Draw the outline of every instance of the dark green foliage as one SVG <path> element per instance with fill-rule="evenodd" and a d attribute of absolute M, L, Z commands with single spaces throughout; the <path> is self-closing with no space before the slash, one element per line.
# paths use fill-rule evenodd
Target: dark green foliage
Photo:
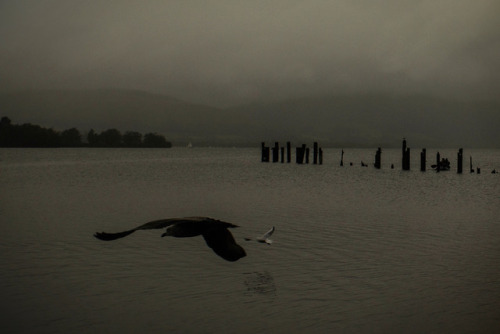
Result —
<path fill-rule="evenodd" d="M 169 148 L 173 145 L 167 141 L 164 136 L 152 133 L 147 133 L 144 137 L 138 132 L 128 131 L 122 136 L 118 130 L 114 129 L 109 129 L 99 134 L 92 130 L 88 133 L 88 138 L 89 146 L 94 147 L 134 147 L 163 148 Z"/>
<path fill-rule="evenodd" d="M 114 129 L 109 129 L 99 134 L 95 133 L 93 129 L 88 133 L 87 139 L 88 137 L 89 146 L 94 147 L 122 147 L 122 138 L 121 134 L 118 130 Z"/>
<path fill-rule="evenodd" d="M 0 123 L 0 147 L 79 147 L 84 146 L 82 142 L 82 136 L 78 129 L 74 128 L 65 130 L 60 133 L 54 130 L 27 123 L 20 125 L 13 125 L 8 117 L 2 117 Z M 173 146 L 161 135 L 150 133 L 143 137 L 139 132 L 129 131 L 122 135 L 118 129 L 109 129 L 97 134 L 92 128 L 87 135 L 88 147 L 159 147 L 168 148 Z"/>
<path fill-rule="evenodd" d="M 141 147 L 142 145 L 142 134 L 138 132 L 131 131 L 127 131 L 122 137 L 123 143 L 124 146 L 129 147 Z"/>
<path fill-rule="evenodd" d="M 93 129 L 91 129 L 88 134 L 87 137 L 87 141 L 88 139 L 89 146 L 94 147 L 98 146 L 99 137 L 98 133 L 97 135 Z"/>
<path fill-rule="evenodd" d="M 56 147 L 61 146 L 61 139 L 58 133 L 52 129 L 43 128 L 39 126 L 28 123 L 20 125 L 12 125 L 10 119 L 3 117 L 0 123 L 0 147 Z"/>
<path fill-rule="evenodd" d="M 2 118 L 0 122 L 0 146 L 5 147 L 10 146 L 11 136 L 12 130 L 11 121 L 10 119 L 6 117 L 2 117 Z"/>
<path fill-rule="evenodd" d="M 60 142 L 59 137 L 57 132 L 52 129 L 43 128 L 37 125 L 33 125 L 28 123 L 20 126 L 15 126 L 16 140 L 18 142 L 23 146 L 32 147 L 55 147 L 60 146 Z"/>
<path fill-rule="evenodd" d="M 116 129 L 109 129 L 99 134 L 100 140 L 100 144 L 101 142 L 103 146 L 108 147 L 118 147 L 122 146 L 122 136 L 120 132 Z"/>
<path fill-rule="evenodd" d="M 65 130 L 60 134 L 61 146 L 68 147 L 77 147 L 82 145 L 80 131 L 75 128 L 70 128 L 72 129 Z"/>
<path fill-rule="evenodd" d="M 149 133 L 144 136 L 144 140 L 143 145 L 145 147 L 167 147 L 167 148 L 171 147 L 171 143 L 166 141 L 166 140 L 163 136 L 153 133 Z"/>

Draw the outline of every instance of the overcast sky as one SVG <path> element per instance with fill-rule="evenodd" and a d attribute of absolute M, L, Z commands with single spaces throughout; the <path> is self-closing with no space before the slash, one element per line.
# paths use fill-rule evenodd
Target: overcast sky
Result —
<path fill-rule="evenodd" d="M 0 91 L 32 88 L 119 88 L 138 89 L 171 95 L 190 101 L 221 105 L 265 99 L 277 99 L 344 92 L 354 93 L 361 92 L 420 93 L 453 96 L 495 97 L 500 91 L 500 1 L 496 0 L 329 0 L 201 1 L 178 0 L 139 1 L 125 0 L 0 0 Z"/>

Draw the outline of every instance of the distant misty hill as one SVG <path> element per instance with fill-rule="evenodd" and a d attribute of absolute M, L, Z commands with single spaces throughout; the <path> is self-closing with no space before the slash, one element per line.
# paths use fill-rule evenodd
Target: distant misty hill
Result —
<path fill-rule="evenodd" d="M 84 91 L 48 90 L 0 94 L 0 116 L 7 116 L 15 123 L 29 122 L 58 130 L 75 127 L 83 131 L 93 129 L 97 131 L 116 128 L 126 131 L 155 132 L 164 136 L 175 145 L 183 145 L 190 142 L 196 145 L 214 145 L 235 146 L 246 145 L 259 146 L 261 141 L 290 141 L 294 144 L 307 143 L 317 140 L 322 146 L 351 147 L 355 146 L 374 147 L 397 147 L 405 136 L 412 147 L 500 147 L 500 103 L 496 101 L 461 101 L 440 99 L 424 96 L 355 95 L 328 96 L 292 99 L 273 103 L 256 103 L 224 109 L 186 102 L 167 96 L 136 91 L 118 90 L 92 90 Z"/>

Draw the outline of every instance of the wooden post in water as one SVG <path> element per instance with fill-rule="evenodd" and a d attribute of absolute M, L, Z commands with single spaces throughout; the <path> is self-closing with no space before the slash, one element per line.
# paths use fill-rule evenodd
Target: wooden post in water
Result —
<path fill-rule="evenodd" d="M 405 170 L 410 170 L 410 148 L 407 147 L 407 143 L 405 138 L 403 138 L 402 151 L 402 169 Z"/>
<path fill-rule="evenodd" d="M 301 148 L 297 147 L 296 148 L 296 162 L 297 164 L 301 164 L 302 162 L 300 158 L 301 152 Z"/>
<path fill-rule="evenodd" d="M 323 163 L 323 152 L 322 148 L 319 148 L 319 164 L 322 165 Z"/>
<path fill-rule="evenodd" d="M 265 146 L 265 144 L 263 141 L 261 144 L 261 162 L 269 162 L 270 154 L 270 152 L 269 147 Z"/>
<path fill-rule="evenodd" d="M 307 148 L 305 149 L 306 163 L 306 164 L 310 164 L 309 163 L 310 150 L 311 149 Z"/>
<path fill-rule="evenodd" d="M 406 159 L 406 170 L 410 170 L 410 148 L 407 148 Z"/>
<path fill-rule="evenodd" d="M 341 157 L 340 166 L 344 166 L 343 158 L 344 154 L 344 150 L 342 149 L 341 153 Z"/>
<path fill-rule="evenodd" d="M 381 167 L 381 149 L 380 146 L 377 150 L 375 157 L 375 165 L 374 163 L 375 168 L 380 169 Z"/>
<path fill-rule="evenodd" d="M 481 172 L 481 171 L 480 167 L 477 167 L 477 174 L 480 174 Z"/>
<path fill-rule="evenodd" d="M 315 164 L 315 166 L 318 162 L 318 144 L 319 143 L 315 142 L 313 144 L 313 164 Z"/>
<path fill-rule="evenodd" d="M 437 152 L 436 159 L 436 171 L 439 172 L 440 172 L 440 154 L 441 153 Z"/>
<path fill-rule="evenodd" d="M 275 163 L 279 161 L 279 143 L 277 142 L 275 142 L 275 144 L 273 148 L 272 149 L 273 163 Z"/>
<path fill-rule="evenodd" d="M 289 142 L 287 142 L 287 163 L 290 163 L 291 161 L 291 143 Z"/>
<path fill-rule="evenodd" d="M 407 145 L 406 140 L 407 139 L 403 138 L 402 147 L 402 170 L 405 170 L 405 161 L 406 147 Z"/>
<path fill-rule="evenodd" d="M 421 150 L 420 170 L 422 171 L 426 171 L 426 150 L 425 148 Z"/>
<path fill-rule="evenodd" d="M 463 148 L 460 148 L 457 155 L 457 172 L 458 174 L 462 174 L 463 168 Z"/>
<path fill-rule="evenodd" d="M 306 150 L 306 146 L 304 143 L 301 147 L 297 147 L 296 150 L 296 163 L 299 164 L 303 164 L 304 162 L 304 158 Z"/>

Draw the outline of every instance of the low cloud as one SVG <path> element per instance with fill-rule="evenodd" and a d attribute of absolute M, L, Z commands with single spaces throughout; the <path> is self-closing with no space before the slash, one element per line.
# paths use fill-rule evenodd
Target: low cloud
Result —
<path fill-rule="evenodd" d="M 290 1 L 279 0 L 246 2 L 224 1 L 189 1 L 175 2 L 153 1 L 110 1 L 70 2 L 58 0 L 40 2 L 21 0 L 0 4 L 0 35 L 2 39 L 0 58 L 0 89 L 5 91 L 32 88 L 121 88 L 145 90 L 179 97 L 190 101 L 222 106 L 245 102 L 339 93 L 389 92 L 395 94 L 411 93 L 486 98 L 496 97 L 499 88 L 500 29 L 497 16 L 500 6 L 499 1 L 385 1 L 381 3 L 366 0 L 350 1 Z"/>

